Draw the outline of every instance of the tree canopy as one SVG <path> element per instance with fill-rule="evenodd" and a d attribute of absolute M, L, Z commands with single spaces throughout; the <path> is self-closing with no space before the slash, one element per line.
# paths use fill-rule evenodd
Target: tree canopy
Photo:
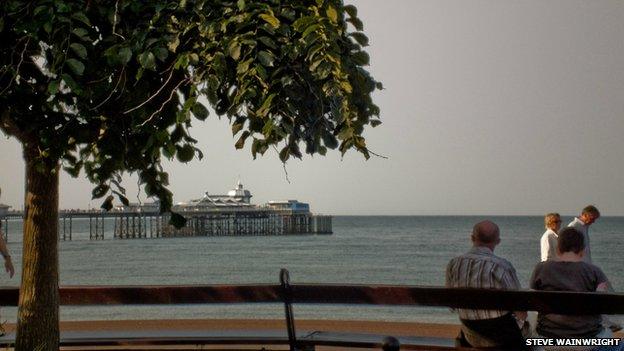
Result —
<path fill-rule="evenodd" d="M 76 177 L 82 170 L 94 185 L 93 198 L 106 198 L 103 207 L 111 208 L 114 193 L 122 202 L 127 203 L 120 181 L 123 172 L 137 172 L 147 195 L 159 197 L 162 211 L 170 211 L 173 194 L 167 189 L 168 175 L 161 167 L 161 156 L 185 162 L 202 155 L 189 131 L 194 119 L 205 120 L 210 112 L 198 99 L 203 95 L 216 113 L 230 118 L 237 149 L 250 142 L 254 159 L 276 145 L 281 161 L 294 157 L 301 158 L 303 153 L 324 155 L 328 149 L 338 148 L 341 154 L 352 148 L 369 157 L 363 133 L 365 127 L 379 125 L 379 110 L 370 95 L 382 86 L 364 68 L 369 62 L 369 56 L 363 49 L 368 43 L 355 7 L 338 0 L 285 1 L 161 0 L 139 1 L 67 0 L 3 1 L 0 22 L 0 126 L 6 133 L 19 139 L 25 148 L 36 149 L 37 166 L 44 173 L 60 160 L 64 169 Z"/>
<path fill-rule="evenodd" d="M 368 42 L 354 6 L 335 0 L 241 0 L 235 1 L 213 0 L 5 0 L 0 3 L 0 129 L 19 140 L 23 147 L 27 173 L 22 270 L 16 343 L 16 350 L 57 350 L 59 341 L 58 314 L 58 178 L 61 167 L 75 177 L 83 172 L 94 185 L 93 198 L 104 198 L 103 207 L 110 210 L 115 195 L 126 205 L 125 191 L 120 183 L 123 172 L 136 172 L 147 196 L 159 197 L 162 212 L 170 211 L 172 204 L 168 175 L 161 166 L 162 156 L 187 162 L 202 155 L 190 133 L 191 122 L 208 118 L 209 106 L 220 116 L 229 117 L 238 149 L 250 143 L 253 156 L 262 155 L 275 146 L 283 163 L 304 153 L 324 155 L 328 150 L 337 148 L 342 153 L 354 148 L 368 158 L 369 154 L 363 135 L 365 127 L 379 124 L 379 108 L 372 102 L 371 94 L 382 86 L 364 70 L 370 58 L 363 49 Z M 185 219 L 172 213 L 173 225 L 181 226 Z"/>

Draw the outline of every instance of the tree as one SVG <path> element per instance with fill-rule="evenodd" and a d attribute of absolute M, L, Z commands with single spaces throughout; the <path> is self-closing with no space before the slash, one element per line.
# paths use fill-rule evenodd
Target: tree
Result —
<path fill-rule="evenodd" d="M 104 198 L 103 208 L 110 209 L 115 195 L 123 204 L 128 202 L 120 182 L 123 172 L 136 172 L 147 196 L 159 197 L 162 212 L 170 212 L 173 196 L 167 188 L 169 175 L 161 168 L 161 157 L 176 158 L 183 163 L 202 156 L 189 132 L 193 119 L 205 120 L 209 110 L 198 99 L 203 96 L 218 115 L 228 116 L 238 149 L 249 143 L 254 158 L 275 146 L 283 163 L 291 157 L 301 158 L 303 153 L 324 155 L 328 149 L 337 149 L 342 153 L 354 149 L 370 157 L 363 135 L 364 127 L 378 125 L 379 108 L 372 102 L 371 94 L 381 87 L 364 68 L 370 59 L 363 48 L 368 42 L 354 6 L 343 4 L 341 0 L 269 1 L 179 0 L 71 0 L 8 0 L 1 3 L 0 34 L 0 128 L 22 144 L 27 171 L 27 193 L 24 224 L 23 271 L 18 312 L 17 350 L 58 350 L 58 251 L 57 246 L 58 178 L 61 168 L 76 177 L 82 172 L 94 185 L 93 198 Z M 172 213 L 172 223 L 177 226 L 185 224 L 181 216 Z"/>

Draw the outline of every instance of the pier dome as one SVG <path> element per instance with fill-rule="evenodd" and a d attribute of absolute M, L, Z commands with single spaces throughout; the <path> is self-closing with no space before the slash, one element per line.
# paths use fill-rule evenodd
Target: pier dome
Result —
<path fill-rule="evenodd" d="M 227 194 L 228 196 L 233 197 L 240 198 L 246 203 L 250 203 L 250 199 L 252 196 L 249 190 L 244 189 L 243 185 L 239 179 L 238 181 L 235 189 L 230 190 Z"/>

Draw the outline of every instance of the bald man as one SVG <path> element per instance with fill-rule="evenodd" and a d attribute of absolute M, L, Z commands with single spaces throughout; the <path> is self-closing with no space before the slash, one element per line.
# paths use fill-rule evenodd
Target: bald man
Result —
<path fill-rule="evenodd" d="M 472 247 L 467 253 L 452 259 L 447 266 L 446 275 L 446 286 L 455 288 L 462 287 L 493 289 L 516 290 L 521 288 L 515 269 L 510 262 L 494 254 L 494 250 L 500 242 L 500 229 L 494 222 L 485 220 L 474 225 L 471 235 Z M 511 350 L 527 349 L 520 328 L 526 317 L 526 312 L 516 312 L 497 310 L 480 310 L 458 309 L 464 340 L 474 347 L 500 347 Z"/>

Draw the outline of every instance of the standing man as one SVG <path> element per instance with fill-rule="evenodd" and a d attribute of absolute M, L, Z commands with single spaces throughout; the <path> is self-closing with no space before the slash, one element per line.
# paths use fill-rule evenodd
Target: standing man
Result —
<path fill-rule="evenodd" d="M 585 250 L 583 261 L 587 263 L 593 263 L 592 261 L 590 248 L 589 227 L 591 225 L 598 219 L 600 218 L 600 213 L 598 209 L 593 205 L 587 205 L 582 211 L 580 216 L 575 218 L 568 226 L 574 228 L 578 231 L 583 234 Z"/>
<path fill-rule="evenodd" d="M 557 255 L 556 248 L 557 250 L 557 244 L 558 232 L 561 226 L 561 219 L 559 213 L 550 213 L 546 215 L 544 220 L 545 224 L 546 230 L 542 237 L 540 241 L 541 257 L 541 261 L 552 260 L 556 259 Z"/>
<path fill-rule="evenodd" d="M 481 221 L 474 226 L 471 236 L 473 246 L 467 253 L 452 259 L 447 266 L 446 275 L 446 286 L 454 288 L 462 287 L 492 289 L 517 290 L 521 288 L 515 269 L 509 261 L 494 254 L 494 249 L 500 242 L 500 232 L 498 226 L 490 221 Z M 460 320 L 462 325 L 461 329 L 466 341 L 473 347 L 500 347 L 511 350 L 526 349 L 525 342 L 519 326 L 523 323 L 527 316 L 527 312 L 518 312 L 495 310 L 480 310 L 458 309 Z"/>
<path fill-rule="evenodd" d="M 6 272 L 9 273 L 10 278 L 12 278 L 14 274 L 14 268 L 8 248 L 4 237 L 4 233 L 2 231 L 1 224 L 0 227 L 0 253 L 4 259 L 4 264 Z M 0 322 L 0 336 L 4 335 L 5 333 L 3 326 L 3 323 Z M 0 196 L 1 194 L 1 188 L 0 190 Z"/>
<path fill-rule="evenodd" d="M 583 235 L 584 247 L 584 254 L 582 257 L 583 262 L 593 264 L 591 256 L 589 232 L 589 226 L 599 219 L 601 215 L 598 209 L 593 205 L 587 205 L 582 211 L 580 216 L 575 218 L 568 226 L 575 229 Z M 618 323 L 611 320 L 609 316 L 603 315 L 602 319 L 604 325 L 614 331 L 622 330 L 622 326 Z M 607 290 L 607 292 L 614 292 L 613 288 L 609 283 Z"/>

